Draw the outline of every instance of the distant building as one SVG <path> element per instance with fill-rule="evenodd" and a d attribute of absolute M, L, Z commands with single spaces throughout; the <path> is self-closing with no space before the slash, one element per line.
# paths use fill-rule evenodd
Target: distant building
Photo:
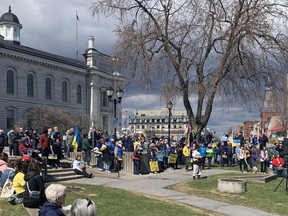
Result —
<path fill-rule="evenodd" d="M 110 56 L 101 53 L 94 48 L 94 39 L 92 35 L 88 39 L 88 47 L 83 55 L 86 61 L 81 61 L 45 52 L 21 45 L 20 34 L 22 27 L 16 15 L 11 12 L 11 7 L 9 7 L 9 11 L 0 17 L 0 118 L 0 128 L 6 130 L 12 128 L 17 121 L 21 119 L 30 108 L 42 105 L 48 105 L 62 110 L 71 114 L 71 117 L 84 114 L 90 115 L 93 119 L 97 128 L 108 129 L 109 133 L 113 131 L 113 105 L 109 103 L 106 90 L 111 87 L 115 87 L 116 83 L 122 84 L 125 80 L 124 76 L 119 76 L 116 82 L 113 75 L 113 63 Z M 117 106 L 117 117 L 121 120 L 121 106 Z M 23 127 L 29 127 L 28 123 Z M 47 44 L 47 41 L 42 42 Z"/>
<path fill-rule="evenodd" d="M 134 117 L 130 117 L 129 129 L 132 133 L 136 133 L 155 134 L 155 136 L 168 136 L 168 130 L 169 116 L 167 107 L 159 110 L 136 110 L 134 113 Z M 171 137 L 173 136 L 175 141 L 177 137 L 182 137 L 188 124 L 188 119 L 186 115 L 185 116 L 186 111 L 172 111 L 171 120 Z"/>

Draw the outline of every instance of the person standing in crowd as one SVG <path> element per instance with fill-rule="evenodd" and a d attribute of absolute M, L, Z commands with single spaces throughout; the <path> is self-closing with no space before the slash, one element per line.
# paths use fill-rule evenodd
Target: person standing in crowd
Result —
<path fill-rule="evenodd" d="M 224 146 L 227 146 L 228 142 L 228 137 L 226 133 L 223 133 L 222 137 L 220 138 L 221 144 L 222 142 Z"/>
<path fill-rule="evenodd" d="M 33 147 L 35 150 L 38 150 L 39 139 L 40 139 L 39 135 L 36 130 L 37 129 L 34 129 L 31 137 L 32 141 Z"/>
<path fill-rule="evenodd" d="M 156 146 L 157 150 L 155 153 L 156 159 L 158 163 L 159 172 L 163 172 L 165 170 L 164 161 L 164 157 L 166 153 L 165 143 L 160 143 Z"/>
<path fill-rule="evenodd" d="M 48 131 L 48 148 L 49 150 L 48 155 L 51 154 L 53 155 L 57 153 L 54 150 L 54 139 L 52 133 L 52 128 L 49 128 Z M 50 159 L 49 158 L 47 162 L 48 164 L 48 165 L 55 169 L 58 168 L 56 162 L 56 160 Z"/>
<path fill-rule="evenodd" d="M 4 149 L 6 140 L 4 132 L 1 128 L 0 131 L 0 153 L 2 153 Z"/>
<path fill-rule="evenodd" d="M 227 148 L 226 147 L 227 151 L 227 164 L 228 166 L 232 166 L 233 164 L 233 150 L 232 143 L 228 141 Z"/>
<path fill-rule="evenodd" d="M 201 158 L 202 162 L 201 160 L 202 171 L 203 170 L 205 169 L 206 155 L 206 148 L 204 144 L 202 143 L 201 142 L 200 147 L 199 151 L 200 149 Z"/>
<path fill-rule="evenodd" d="M 262 174 L 267 173 L 267 168 L 266 163 L 268 159 L 268 152 L 266 148 L 267 147 L 263 147 L 261 151 L 260 152 L 260 158 L 261 170 L 260 170 Z"/>
<path fill-rule="evenodd" d="M 190 144 L 188 144 L 184 146 L 182 150 L 183 156 L 184 154 L 185 164 L 185 171 L 189 171 L 189 166 L 191 163 L 191 158 L 190 160 L 191 153 Z"/>
<path fill-rule="evenodd" d="M 62 210 L 62 206 L 65 202 L 66 194 L 66 186 L 59 184 L 51 184 L 45 189 L 45 193 L 47 200 L 44 204 L 39 211 L 39 216 L 65 216 L 65 215 Z"/>
<path fill-rule="evenodd" d="M 140 144 L 139 144 L 135 146 L 135 149 L 133 153 L 133 157 L 134 169 L 136 173 L 136 175 L 142 176 L 140 175 L 142 175 L 141 172 L 141 159 L 142 153 L 140 149 Z"/>
<path fill-rule="evenodd" d="M 25 174 L 24 179 L 26 182 L 25 191 L 23 195 L 23 204 L 25 207 L 32 208 L 38 208 L 42 206 L 46 200 L 44 182 L 41 175 L 40 174 L 41 169 L 40 165 L 37 161 L 33 160 L 29 163 L 28 170 L 29 171 Z M 31 191 L 38 191 L 40 196 L 36 197 L 31 196 Z"/>
<path fill-rule="evenodd" d="M 62 141 L 60 133 L 58 129 L 58 127 L 54 127 L 52 132 L 53 146 L 53 150 L 54 154 L 58 155 L 57 156 L 56 165 L 58 168 L 61 168 L 61 164 L 60 162 L 62 154 Z"/>
<path fill-rule="evenodd" d="M 264 134 L 263 133 L 262 137 L 259 138 L 260 147 L 260 151 L 263 147 L 267 147 L 267 144 L 269 141 L 266 135 Z"/>
<path fill-rule="evenodd" d="M 9 148 L 9 154 L 11 157 L 13 153 L 13 156 L 19 156 L 18 145 L 18 136 L 17 132 L 13 129 L 12 129 L 7 133 Z"/>
<path fill-rule="evenodd" d="M 212 165 L 212 160 L 214 153 L 214 149 L 213 151 L 212 145 L 213 144 L 209 143 L 206 148 L 206 155 L 208 162 L 208 169 L 210 169 Z"/>
<path fill-rule="evenodd" d="M 102 151 L 100 151 L 102 144 L 103 143 L 104 143 L 102 139 L 100 139 L 96 141 L 94 150 L 93 150 L 97 159 L 97 166 L 99 171 L 103 171 L 103 164 Z"/>
<path fill-rule="evenodd" d="M 110 163 L 111 165 L 110 161 L 111 159 L 110 154 L 110 150 L 106 142 L 103 142 L 100 150 L 102 152 L 103 160 L 104 164 L 103 167 L 106 173 L 110 173 Z"/>
<path fill-rule="evenodd" d="M 84 134 L 83 136 L 82 143 L 82 150 L 84 153 L 84 161 L 88 168 L 92 168 L 92 166 L 90 164 L 91 158 L 91 154 L 92 146 L 88 139 L 88 134 Z"/>
<path fill-rule="evenodd" d="M 72 144 L 75 134 L 74 132 L 74 128 L 70 128 L 68 132 L 67 130 L 66 136 L 67 134 L 67 139 L 66 144 L 67 148 L 66 155 L 67 153 L 67 158 L 70 158 L 70 153 L 73 149 Z"/>
<path fill-rule="evenodd" d="M 225 146 L 225 142 L 221 142 L 219 149 L 219 154 L 221 158 L 219 159 L 221 159 L 220 164 L 221 162 L 221 167 L 224 167 L 225 164 L 227 164 L 227 146 Z"/>
<path fill-rule="evenodd" d="M 214 153 L 213 157 L 214 159 L 214 165 L 217 164 L 219 164 L 218 156 L 219 154 L 219 147 L 215 141 L 214 143 L 213 141 L 212 146 Z"/>
<path fill-rule="evenodd" d="M 49 151 L 48 136 L 48 130 L 46 130 L 48 129 L 44 130 L 42 134 L 40 135 L 40 139 L 39 139 L 41 151 L 43 157 L 48 157 Z"/>
<path fill-rule="evenodd" d="M 251 167 L 254 171 L 254 173 L 257 169 L 258 157 L 258 155 L 259 157 L 258 152 L 255 146 L 253 144 L 251 147 L 250 153 L 251 151 Z"/>
<path fill-rule="evenodd" d="M 199 151 L 199 146 L 197 145 L 196 144 L 195 148 L 192 153 L 193 161 L 193 180 L 198 179 L 200 179 L 201 173 L 201 163 L 202 159 L 201 154 Z"/>
<path fill-rule="evenodd" d="M 248 145 L 245 145 L 244 148 L 246 156 L 245 155 L 245 160 L 244 168 L 245 170 L 245 166 L 246 164 L 247 173 L 249 168 L 250 170 L 252 167 L 251 161 L 252 163 L 251 155 L 251 151 Z"/>
<path fill-rule="evenodd" d="M 119 173 L 121 170 L 123 159 L 123 154 L 124 154 L 122 145 L 122 141 L 116 141 L 116 145 L 114 149 L 114 156 L 115 160 L 116 168 L 118 175 L 119 178 Z"/>
<path fill-rule="evenodd" d="M 246 153 L 244 148 L 245 147 L 240 145 L 240 148 L 238 154 L 237 153 L 239 164 L 240 172 L 244 173 L 243 172 L 242 165 L 244 165 L 244 171 L 248 172 L 247 171 L 247 166 L 245 162 Z"/>
<path fill-rule="evenodd" d="M 91 200 L 87 198 L 82 198 L 80 199 L 76 199 L 73 203 L 71 209 L 70 215 L 73 216 L 97 216 L 96 206 L 94 202 Z"/>

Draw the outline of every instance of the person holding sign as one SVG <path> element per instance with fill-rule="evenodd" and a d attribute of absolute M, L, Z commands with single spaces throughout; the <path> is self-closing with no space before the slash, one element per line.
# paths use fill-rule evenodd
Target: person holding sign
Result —
<path fill-rule="evenodd" d="M 178 153 L 176 147 L 177 146 L 173 143 L 169 149 L 168 154 L 168 163 L 172 169 L 176 169 L 177 167 L 177 161 Z"/>

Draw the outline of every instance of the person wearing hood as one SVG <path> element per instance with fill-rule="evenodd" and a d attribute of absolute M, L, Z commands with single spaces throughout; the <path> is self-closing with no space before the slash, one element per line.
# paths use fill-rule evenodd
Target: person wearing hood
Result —
<path fill-rule="evenodd" d="M 32 208 L 38 208 L 43 205 L 46 200 L 47 200 L 45 194 L 45 189 L 44 182 L 40 174 L 41 169 L 40 165 L 37 161 L 33 160 L 29 163 L 28 170 L 29 171 L 25 174 L 24 179 L 26 182 L 25 191 L 23 195 L 23 204 L 25 207 Z M 36 197 L 32 196 L 32 193 L 38 191 L 40 196 Z"/>
<path fill-rule="evenodd" d="M 66 186 L 59 184 L 50 184 L 45 190 L 45 194 L 47 198 L 47 200 L 44 204 L 39 211 L 39 216 L 65 216 L 64 212 L 63 211 L 62 206 L 65 202 L 66 194 Z"/>

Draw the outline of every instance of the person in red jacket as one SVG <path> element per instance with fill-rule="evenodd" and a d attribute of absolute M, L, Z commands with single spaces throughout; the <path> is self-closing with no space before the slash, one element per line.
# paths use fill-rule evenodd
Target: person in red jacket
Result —
<path fill-rule="evenodd" d="M 23 160 L 31 160 L 29 159 L 34 158 L 39 161 L 43 161 L 42 160 L 38 154 L 40 152 L 37 150 L 35 150 L 31 144 L 27 143 L 25 137 L 22 137 L 20 141 L 19 147 L 19 151 L 20 155 L 21 156 Z"/>
<path fill-rule="evenodd" d="M 41 133 L 40 138 L 39 142 L 40 142 L 42 156 L 47 157 L 48 157 L 49 150 L 48 137 L 48 130 L 46 130 L 48 129 L 44 130 L 42 134 Z"/>
<path fill-rule="evenodd" d="M 274 173 L 275 174 L 277 175 L 279 172 L 279 171 L 283 171 L 282 172 L 283 177 L 286 177 L 287 173 L 284 160 L 278 155 L 280 154 L 276 154 L 272 161 Z"/>

